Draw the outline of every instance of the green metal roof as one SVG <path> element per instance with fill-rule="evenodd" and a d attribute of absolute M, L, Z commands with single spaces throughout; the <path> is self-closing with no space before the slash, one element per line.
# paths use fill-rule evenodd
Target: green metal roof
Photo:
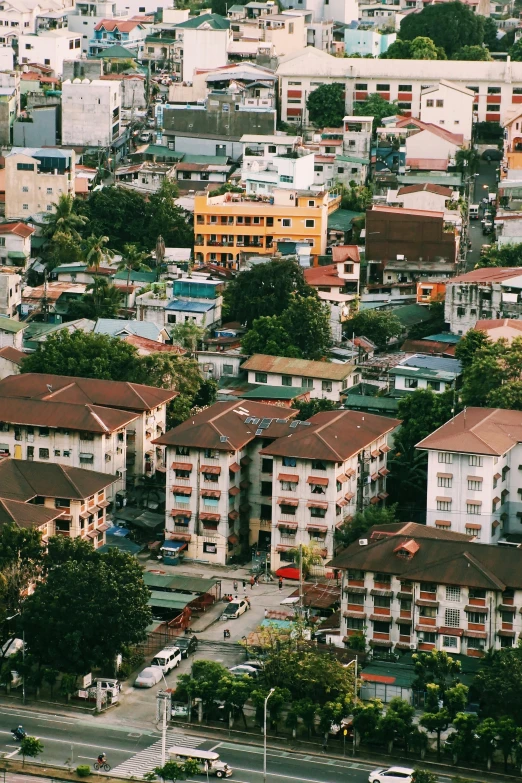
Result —
<path fill-rule="evenodd" d="M 208 156 L 202 155 L 184 154 L 182 161 L 184 163 L 223 165 L 227 165 L 228 159 L 226 156 Z"/>
<path fill-rule="evenodd" d="M 177 28 L 188 29 L 196 29 L 200 27 L 204 24 L 208 24 L 213 29 L 219 30 L 220 29 L 229 29 L 230 25 L 230 21 L 221 15 L 210 13 L 190 18 L 186 21 L 176 25 Z"/>
<path fill-rule="evenodd" d="M 450 344 L 456 344 L 461 340 L 461 336 L 448 333 L 440 333 L 432 335 L 421 338 L 424 340 L 443 342 Z"/>
<path fill-rule="evenodd" d="M 377 412 L 395 414 L 398 409 L 398 400 L 390 397 L 378 397 L 367 395 L 350 395 L 345 398 L 344 407 L 354 410 L 362 410 L 370 412 L 376 411 Z"/>
<path fill-rule="evenodd" d="M 157 592 L 166 591 L 184 591 L 199 594 L 203 594 L 209 592 L 216 584 L 218 580 L 209 578 L 204 578 L 173 574 L 157 574 L 145 571 L 143 577 L 145 583 L 150 589 L 158 588 Z"/>
<path fill-rule="evenodd" d="M 171 45 L 175 44 L 176 40 L 172 38 L 168 37 L 163 37 L 151 35 L 145 38 L 145 44 L 152 43 L 157 43 Z"/>
<path fill-rule="evenodd" d="M 416 324 L 431 320 L 433 316 L 428 307 L 416 304 L 412 304 L 410 305 L 405 305 L 392 308 L 391 311 L 400 321 L 403 326 L 408 327 L 412 326 Z"/>
<path fill-rule="evenodd" d="M 357 218 L 364 217 L 365 213 L 363 212 L 356 212 L 349 210 L 339 209 L 328 216 L 328 229 L 347 231 L 351 230 L 353 220 Z"/>
<path fill-rule="evenodd" d="M 425 368 L 400 365 L 389 370 L 390 375 L 406 377 L 419 378 L 418 377 L 451 382 L 460 374 L 441 370 L 436 370 Z"/>
<path fill-rule="evenodd" d="M 132 51 L 120 45 L 116 44 L 115 45 L 108 47 L 102 52 L 99 54 L 94 56 L 94 59 L 130 59 L 134 60 L 137 56 L 137 52 Z"/>
<path fill-rule="evenodd" d="M 237 13 L 244 12 L 244 6 L 240 5 L 233 5 L 228 9 L 228 13 Z"/>
<path fill-rule="evenodd" d="M 83 272 L 87 269 L 87 265 L 85 264 L 69 265 L 65 264 L 54 268 L 53 273 L 63 273 L 72 272 L 74 273 L 79 272 Z"/>
<path fill-rule="evenodd" d="M 131 283 L 137 282 L 150 283 L 156 282 L 156 274 L 153 272 L 149 272 L 137 271 L 131 270 L 129 277 Z M 124 270 L 117 272 L 114 276 L 114 280 L 123 280 L 127 281 L 127 277 L 128 273 Z"/>
<path fill-rule="evenodd" d="M 138 154 L 155 155 L 161 157 L 176 158 L 174 159 L 180 160 L 184 158 L 184 154 L 175 151 L 166 146 L 151 144 L 143 152 Z"/>
<path fill-rule="evenodd" d="M 194 596 L 179 593 L 155 591 L 151 591 L 151 596 L 147 604 L 152 607 L 161 608 L 173 609 L 182 611 L 190 603 L 194 600 Z"/>
<path fill-rule="evenodd" d="M 22 251 L 17 251 L 11 250 L 7 252 L 8 258 L 15 259 L 23 259 L 24 261 L 27 259 L 27 255 Z"/>
<path fill-rule="evenodd" d="M 311 390 L 309 388 L 299 387 L 277 386 L 272 386 L 263 384 L 254 389 L 238 394 L 238 397 L 246 399 L 269 399 L 291 400 Z"/>
<path fill-rule="evenodd" d="M 369 165 L 370 159 L 366 157 L 359 156 L 341 155 L 336 155 L 336 161 L 340 161 L 358 163 L 365 164 Z"/>
<path fill-rule="evenodd" d="M 22 330 L 27 328 L 28 324 L 22 322 L 16 321 L 8 317 L 0 316 L 0 331 L 7 332 L 15 334 Z"/>

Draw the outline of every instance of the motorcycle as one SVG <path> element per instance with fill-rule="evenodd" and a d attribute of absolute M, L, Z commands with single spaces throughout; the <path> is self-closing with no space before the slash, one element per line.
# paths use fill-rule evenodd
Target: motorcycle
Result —
<path fill-rule="evenodd" d="M 16 741 L 20 741 L 24 739 L 27 735 L 26 731 L 22 729 L 22 731 L 18 728 L 11 730 L 13 737 Z"/>

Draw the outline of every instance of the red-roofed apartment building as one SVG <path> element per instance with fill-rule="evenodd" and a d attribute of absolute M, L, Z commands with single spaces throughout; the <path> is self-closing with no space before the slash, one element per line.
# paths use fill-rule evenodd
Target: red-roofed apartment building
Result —
<path fill-rule="evenodd" d="M 36 229 L 21 222 L 9 222 L 0 224 L 0 265 L 5 266 L 12 266 L 25 268 L 31 253 L 31 237 Z"/>
<path fill-rule="evenodd" d="M 413 117 L 399 117 L 391 124 L 387 124 L 385 129 L 379 133 L 380 138 L 393 136 L 403 139 L 406 147 L 406 165 L 413 170 L 438 171 L 447 171 L 450 160 L 454 159 L 457 152 L 465 145 L 463 134 Z M 447 121 L 454 121 L 454 116 Z"/>
<path fill-rule="evenodd" d="M 359 293 L 360 261 L 359 251 L 357 245 L 347 245 L 332 247 L 332 264 L 321 266 L 315 266 L 303 269 L 306 282 L 317 291 L 319 298 L 329 305 L 332 335 L 335 342 L 340 342 L 342 337 L 342 324 L 352 315 L 352 305 L 356 302 Z"/>

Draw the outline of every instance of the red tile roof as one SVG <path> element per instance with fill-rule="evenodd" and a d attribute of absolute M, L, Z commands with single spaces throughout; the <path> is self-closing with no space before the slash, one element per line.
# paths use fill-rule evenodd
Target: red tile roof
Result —
<path fill-rule="evenodd" d="M 82 405 L 59 402 L 51 402 L 31 399 L 0 397 L 0 407 L 2 420 L 7 423 L 21 425 L 71 429 L 100 434 L 111 433 L 125 426 L 137 418 L 136 414 L 105 407 L 93 405 Z M 24 376 L 9 376 L 15 378 Z"/>
<path fill-rule="evenodd" d="M 357 245 L 341 245 L 332 247 L 332 259 L 334 263 L 343 263 L 346 261 L 352 261 L 356 263 L 360 263 L 360 257 L 359 250 Z"/>
<path fill-rule="evenodd" d="M 22 360 L 28 355 L 11 346 L 6 346 L 0 349 L 0 357 L 8 360 L 20 366 Z"/>
<path fill-rule="evenodd" d="M 172 353 L 180 355 L 187 354 L 186 350 L 178 345 L 170 345 L 159 343 L 156 341 L 134 335 L 129 335 L 121 339 L 126 342 L 136 347 L 140 353 L 148 354 L 157 353 Z"/>
<path fill-rule="evenodd" d="M 345 282 L 338 274 L 337 264 L 328 265 L 319 267 L 310 267 L 303 270 L 306 283 L 311 286 L 336 286 L 343 287 Z"/>
<path fill-rule="evenodd" d="M 37 506 L 32 504 L 14 500 L 5 499 L 0 496 L 0 526 L 7 524 L 13 524 L 20 528 L 27 529 L 38 528 L 59 517 L 63 514 L 63 510 L 39 505 Z"/>
<path fill-rule="evenodd" d="M 9 459 L 0 460 L 0 496 L 6 499 L 28 502 L 37 496 L 54 497 L 82 500 L 112 484 L 118 477 L 106 473 L 52 463 Z"/>
<path fill-rule="evenodd" d="M 453 190 L 449 187 L 431 183 L 421 183 L 417 184 L 407 185 L 400 188 L 397 193 L 398 196 L 414 193 L 423 192 L 428 192 L 446 197 L 447 198 L 451 197 Z"/>
<path fill-rule="evenodd" d="M 512 268 L 486 267 L 482 268 L 476 269 L 443 282 L 447 285 L 452 285 L 456 283 L 488 283 L 501 282 L 517 276 L 522 275 L 522 268 L 518 267 Z"/>
<path fill-rule="evenodd" d="M 95 26 L 95 31 L 99 31 L 103 29 L 108 32 L 116 30 L 120 32 L 132 32 L 137 27 L 142 25 L 142 22 L 137 20 L 135 21 L 130 20 L 126 21 L 122 21 L 111 19 L 103 19 Z"/>
<path fill-rule="evenodd" d="M 14 234 L 21 237 L 26 238 L 30 236 L 34 233 L 36 229 L 25 224 L 21 222 L 13 222 L 9 223 L 4 223 L 0 224 L 0 234 Z"/>
<path fill-rule="evenodd" d="M 459 414 L 418 443 L 416 448 L 423 449 L 431 449 L 496 456 L 500 456 L 517 444 L 522 441 L 522 412 L 518 411 L 488 408 L 479 408 L 471 407 Z"/>
<path fill-rule="evenodd" d="M 448 169 L 449 161 L 445 159 L 413 158 L 407 158 L 406 163 L 411 169 L 429 171 L 445 171 Z"/>
<path fill-rule="evenodd" d="M 426 130 L 457 145 L 462 145 L 464 141 L 463 134 L 455 134 L 441 127 L 431 123 L 426 123 L 417 118 L 409 117 L 404 117 L 397 120 L 395 127 L 399 128 L 406 127 L 413 125 L 419 128 L 419 130 Z"/>

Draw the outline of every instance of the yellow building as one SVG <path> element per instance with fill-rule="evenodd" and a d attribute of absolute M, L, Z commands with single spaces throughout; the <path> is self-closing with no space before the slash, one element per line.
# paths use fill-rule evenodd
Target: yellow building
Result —
<path fill-rule="evenodd" d="M 208 192 L 197 193 L 195 197 L 194 225 L 195 235 L 194 257 L 197 263 L 210 263 L 237 269 L 240 253 L 250 251 L 259 255 L 272 255 L 276 250 L 278 241 L 305 241 L 311 245 L 313 255 L 325 255 L 326 247 L 328 214 L 338 207 L 340 199 L 325 192 L 316 193 L 286 189 L 274 189 L 270 196 L 256 197 L 233 192 L 211 197 Z"/>

